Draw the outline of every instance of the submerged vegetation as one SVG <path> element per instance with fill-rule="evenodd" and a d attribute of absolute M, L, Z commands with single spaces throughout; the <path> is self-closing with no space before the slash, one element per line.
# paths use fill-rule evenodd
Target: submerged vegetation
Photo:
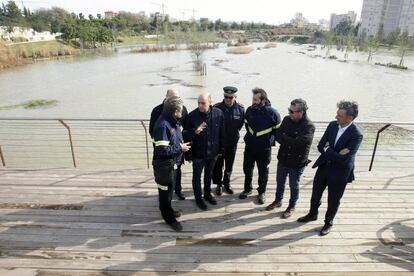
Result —
<path fill-rule="evenodd" d="M 30 109 L 43 108 L 52 107 L 56 105 L 57 105 L 58 101 L 56 100 L 49 100 L 41 99 L 37 99 L 35 100 L 31 100 L 20 104 L 7 106 L 0 106 L 0 110 L 8 110 L 15 109 L 20 107 L 24 107 L 26 109 Z"/>

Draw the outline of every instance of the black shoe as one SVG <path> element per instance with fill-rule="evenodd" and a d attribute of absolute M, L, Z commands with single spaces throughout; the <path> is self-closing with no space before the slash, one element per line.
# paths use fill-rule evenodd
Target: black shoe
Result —
<path fill-rule="evenodd" d="M 246 199 L 248 196 L 249 195 L 253 192 L 249 191 L 244 191 L 239 195 L 239 199 Z"/>
<path fill-rule="evenodd" d="M 258 204 L 262 205 L 263 204 L 265 203 L 266 199 L 265 193 L 260 193 L 258 196 Z"/>
<path fill-rule="evenodd" d="M 170 224 L 169 224 L 172 229 L 178 232 L 182 231 L 183 228 L 180 222 L 176 221 L 177 222 L 174 222 Z"/>
<path fill-rule="evenodd" d="M 179 211 L 173 211 L 173 214 L 175 218 L 181 217 L 182 213 Z"/>
<path fill-rule="evenodd" d="M 271 204 L 266 207 L 266 210 L 269 211 L 274 210 L 272 209 L 278 208 L 282 206 L 282 202 L 280 201 L 273 201 Z"/>
<path fill-rule="evenodd" d="M 230 184 L 224 184 L 224 191 L 228 194 L 234 194 L 234 192 Z"/>
<path fill-rule="evenodd" d="M 185 200 L 186 199 L 185 195 L 181 192 L 176 192 L 176 195 L 179 200 Z"/>
<path fill-rule="evenodd" d="M 217 196 L 221 196 L 222 194 L 222 186 L 217 186 L 216 190 L 216 194 Z"/>
<path fill-rule="evenodd" d="M 207 211 L 207 206 L 204 201 L 203 199 L 199 199 L 201 200 L 196 200 L 196 203 L 197 205 L 200 209 L 205 211 L 206 209 Z"/>
<path fill-rule="evenodd" d="M 325 224 L 320 231 L 320 235 L 323 236 L 324 236 L 330 233 L 332 227 L 333 226 L 329 224 Z"/>
<path fill-rule="evenodd" d="M 204 198 L 206 201 L 213 205 L 217 205 L 217 202 L 215 198 L 210 194 L 206 195 L 205 194 Z"/>
<path fill-rule="evenodd" d="M 311 215 L 309 212 L 308 214 L 302 217 L 298 218 L 298 220 L 296 221 L 304 223 L 317 220 L 317 215 Z"/>

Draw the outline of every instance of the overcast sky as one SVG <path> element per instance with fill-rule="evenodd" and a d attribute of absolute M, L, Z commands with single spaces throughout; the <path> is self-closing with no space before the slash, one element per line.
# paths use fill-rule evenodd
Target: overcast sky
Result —
<path fill-rule="evenodd" d="M 293 17 L 296 12 L 300 12 L 311 22 L 316 22 L 320 19 L 329 19 L 331 13 L 345 13 L 349 11 L 355 11 L 359 19 L 363 0 L 289 0 L 285 1 L 271 0 L 256 0 L 252 1 L 232 0 L 206 0 L 202 1 L 196 0 L 119 0 L 115 1 L 103 0 L 97 0 L 93 1 L 85 0 L 32 0 L 22 1 L 15 1 L 21 6 L 23 1 L 25 6 L 30 8 L 31 10 L 42 7 L 48 8 L 52 6 L 62 7 L 70 12 L 80 13 L 81 12 L 86 15 L 91 14 L 103 13 L 108 10 L 117 11 L 126 11 L 135 12 L 144 11 L 148 14 L 161 10 L 161 4 L 165 3 L 165 13 L 177 19 L 190 18 L 193 14 L 192 9 L 196 9 L 195 18 L 206 17 L 213 20 L 220 18 L 224 21 L 246 21 L 263 22 L 273 24 L 289 22 Z M 5 3 L 7 0 L 0 0 Z"/>

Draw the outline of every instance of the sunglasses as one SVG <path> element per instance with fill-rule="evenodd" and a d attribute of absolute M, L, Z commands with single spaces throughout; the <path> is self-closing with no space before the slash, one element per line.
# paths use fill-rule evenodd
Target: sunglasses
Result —
<path fill-rule="evenodd" d="M 235 97 L 233 96 L 224 96 L 224 98 L 229 99 L 233 99 Z"/>
<path fill-rule="evenodd" d="M 288 109 L 289 114 L 299 113 L 302 111 L 294 111 L 289 108 Z"/>

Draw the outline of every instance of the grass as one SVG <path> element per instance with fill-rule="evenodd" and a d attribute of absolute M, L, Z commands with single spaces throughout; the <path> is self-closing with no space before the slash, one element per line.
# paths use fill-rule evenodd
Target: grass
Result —
<path fill-rule="evenodd" d="M 62 56 L 70 56 L 78 54 L 79 50 L 73 47 L 56 40 L 50 41 L 44 41 L 15 44 L 9 46 L 19 57 L 24 58 L 46 58 Z"/>
<path fill-rule="evenodd" d="M 249 47 L 233 47 L 228 49 L 227 49 L 226 53 L 231 54 L 248 54 L 252 52 L 253 50 L 253 48 Z"/>
<path fill-rule="evenodd" d="M 15 109 L 20 107 L 24 107 L 26 109 L 33 109 L 46 107 L 50 107 L 55 105 L 59 102 L 56 100 L 49 100 L 41 99 L 37 99 L 35 100 L 31 100 L 20 104 L 0 107 L 0 110 L 8 110 Z"/>

